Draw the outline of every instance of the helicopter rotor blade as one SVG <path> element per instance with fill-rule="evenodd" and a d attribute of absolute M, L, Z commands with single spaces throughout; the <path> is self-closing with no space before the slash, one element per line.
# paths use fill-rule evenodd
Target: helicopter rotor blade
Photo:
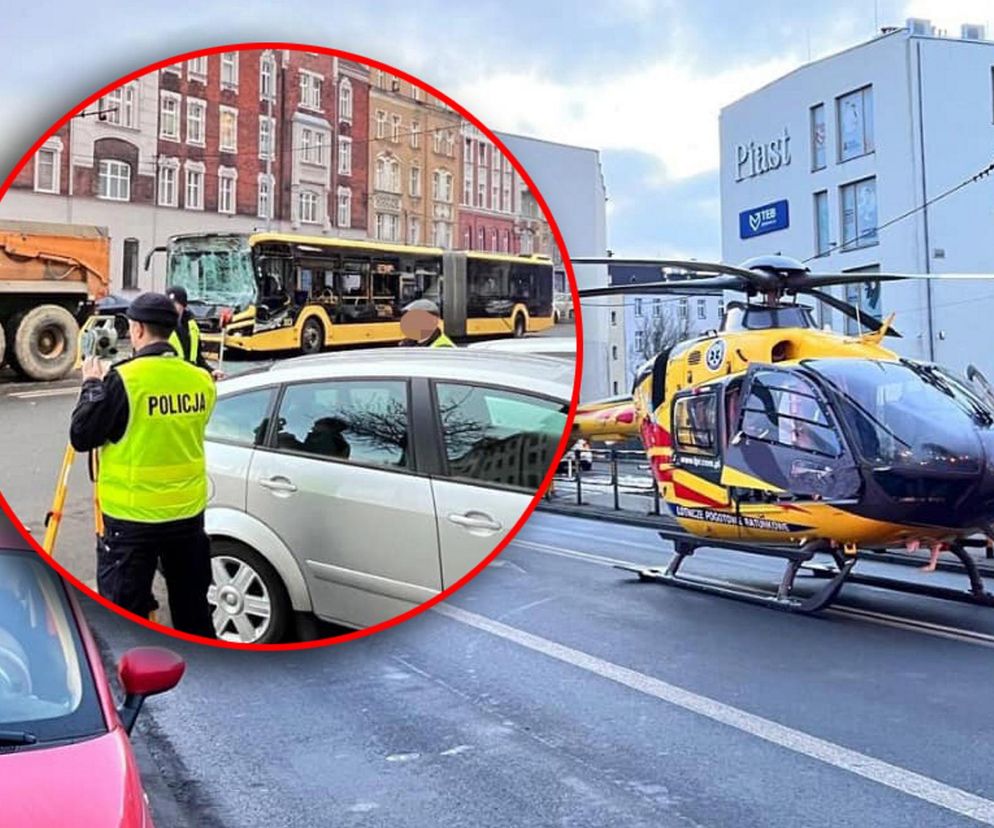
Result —
<path fill-rule="evenodd" d="M 714 277 L 674 279 L 665 281 L 625 284 L 583 289 L 578 291 L 581 300 L 590 297 L 618 295 L 641 295 L 664 294 L 678 295 L 717 294 L 725 290 L 744 291 L 746 287 L 738 276 L 716 276 Z"/>
<path fill-rule="evenodd" d="M 811 288 L 829 287 L 834 285 L 857 284 L 879 281 L 893 281 L 906 279 L 911 277 L 901 274 L 879 273 L 800 273 L 787 275 L 784 281 L 784 288 L 790 291 L 795 290 L 799 291 Z"/>
<path fill-rule="evenodd" d="M 879 331 L 883 326 L 883 322 L 870 314 L 860 311 L 852 304 L 827 293 L 822 292 L 813 288 L 802 288 L 797 291 L 815 298 L 827 305 L 839 311 L 844 315 L 860 324 L 864 327 L 874 332 Z M 897 337 L 903 336 L 893 328 L 888 328 L 885 335 Z"/>
<path fill-rule="evenodd" d="M 715 263 L 690 260 L 642 258 L 592 257 L 571 257 L 572 264 L 602 264 L 652 268 L 660 271 L 667 270 L 682 271 L 692 278 L 698 275 L 707 277 L 715 275 L 735 275 L 752 283 L 762 279 L 764 275 L 756 271 L 721 263 Z"/>

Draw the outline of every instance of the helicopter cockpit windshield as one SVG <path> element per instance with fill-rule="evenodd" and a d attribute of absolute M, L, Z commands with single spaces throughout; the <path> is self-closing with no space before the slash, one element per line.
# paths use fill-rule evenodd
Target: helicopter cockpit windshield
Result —
<path fill-rule="evenodd" d="M 816 328 L 809 306 L 795 304 L 771 306 L 730 302 L 722 324 L 722 332 L 728 332 L 790 328 Z"/>
<path fill-rule="evenodd" d="M 868 462 L 900 468 L 914 468 L 918 473 L 975 474 L 982 468 L 984 454 L 978 430 L 990 428 L 994 421 L 994 415 L 957 380 L 934 366 L 915 363 L 857 359 L 813 359 L 802 364 L 824 380 L 835 393 L 838 411 L 855 441 L 858 452 Z"/>

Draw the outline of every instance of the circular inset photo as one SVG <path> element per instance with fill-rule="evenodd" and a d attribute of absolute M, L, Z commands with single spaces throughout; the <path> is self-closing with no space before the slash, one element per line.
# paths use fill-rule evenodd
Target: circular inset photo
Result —
<path fill-rule="evenodd" d="M 363 636 L 410 618 L 466 583 L 508 543 L 547 491 L 567 442 L 579 387 L 580 323 L 572 274 L 560 233 L 539 191 L 500 138 L 454 101 L 395 67 L 333 49 L 266 43 L 228 46 L 175 56 L 112 83 L 71 109 L 30 148 L 0 190 L 0 404 L 4 409 L 2 492 L 7 513 L 62 575 L 105 605 L 148 627 L 224 647 L 302 647 Z"/>

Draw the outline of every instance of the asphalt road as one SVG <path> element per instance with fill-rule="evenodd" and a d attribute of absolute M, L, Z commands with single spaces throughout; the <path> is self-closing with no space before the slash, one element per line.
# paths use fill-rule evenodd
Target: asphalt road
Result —
<path fill-rule="evenodd" d="M 149 702 L 141 734 L 157 807 L 178 825 L 239 826 L 555 825 L 564 826 L 951 826 L 994 823 L 994 712 L 990 703 L 994 610 L 847 587 L 840 608 L 818 617 L 799 617 L 724 599 L 636 581 L 612 563 L 659 564 L 668 549 L 650 530 L 538 513 L 500 559 L 444 606 L 370 639 L 311 651 L 273 654 L 239 653 L 179 644 L 189 661 L 187 677 L 175 692 Z M 689 572 L 775 583 L 778 562 L 705 551 L 686 564 Z M 114 651 L 158 638 L 94 606 L 90 614 L 99 633 Z M 901 575 L 957 583 L 951 574 L 923 576 L 901 566 Z"/>

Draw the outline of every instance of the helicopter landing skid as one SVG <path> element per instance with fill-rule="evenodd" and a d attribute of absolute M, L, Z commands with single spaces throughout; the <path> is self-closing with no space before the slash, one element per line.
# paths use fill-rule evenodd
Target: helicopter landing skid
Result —
<path fill-rule="evenodd" d="M 798 548 L 769 549 L 769 555 L 786 558 L 786 568 L 776 593 L 723 581 L 679 574 L 681 564 L 699 547 L 685 540 L 676 540 L 674 554 L 666 568 L 614 565 L 619 569 L 634 572 L 642 582 L 656 582 L 766 606 L 784 611 L 805 614 L 816 613 L 828 607 L 836 598 L 842 586 L 850 576 L 856 558 L 838 559 L 839 567 L 835 569 L 818 566 L 818 575 L 828 580 L 814 595 L 803 598 L 793 595 L 794 582 L 799 572 L 816 553 L 829 551 L 825 542 L 817 541 Z M 754 548 L 732 543 L 707 544 L 715 548 L 754 552 Z M 674 540 L 668 533 L 659 533 L 665 540 Z"/>

